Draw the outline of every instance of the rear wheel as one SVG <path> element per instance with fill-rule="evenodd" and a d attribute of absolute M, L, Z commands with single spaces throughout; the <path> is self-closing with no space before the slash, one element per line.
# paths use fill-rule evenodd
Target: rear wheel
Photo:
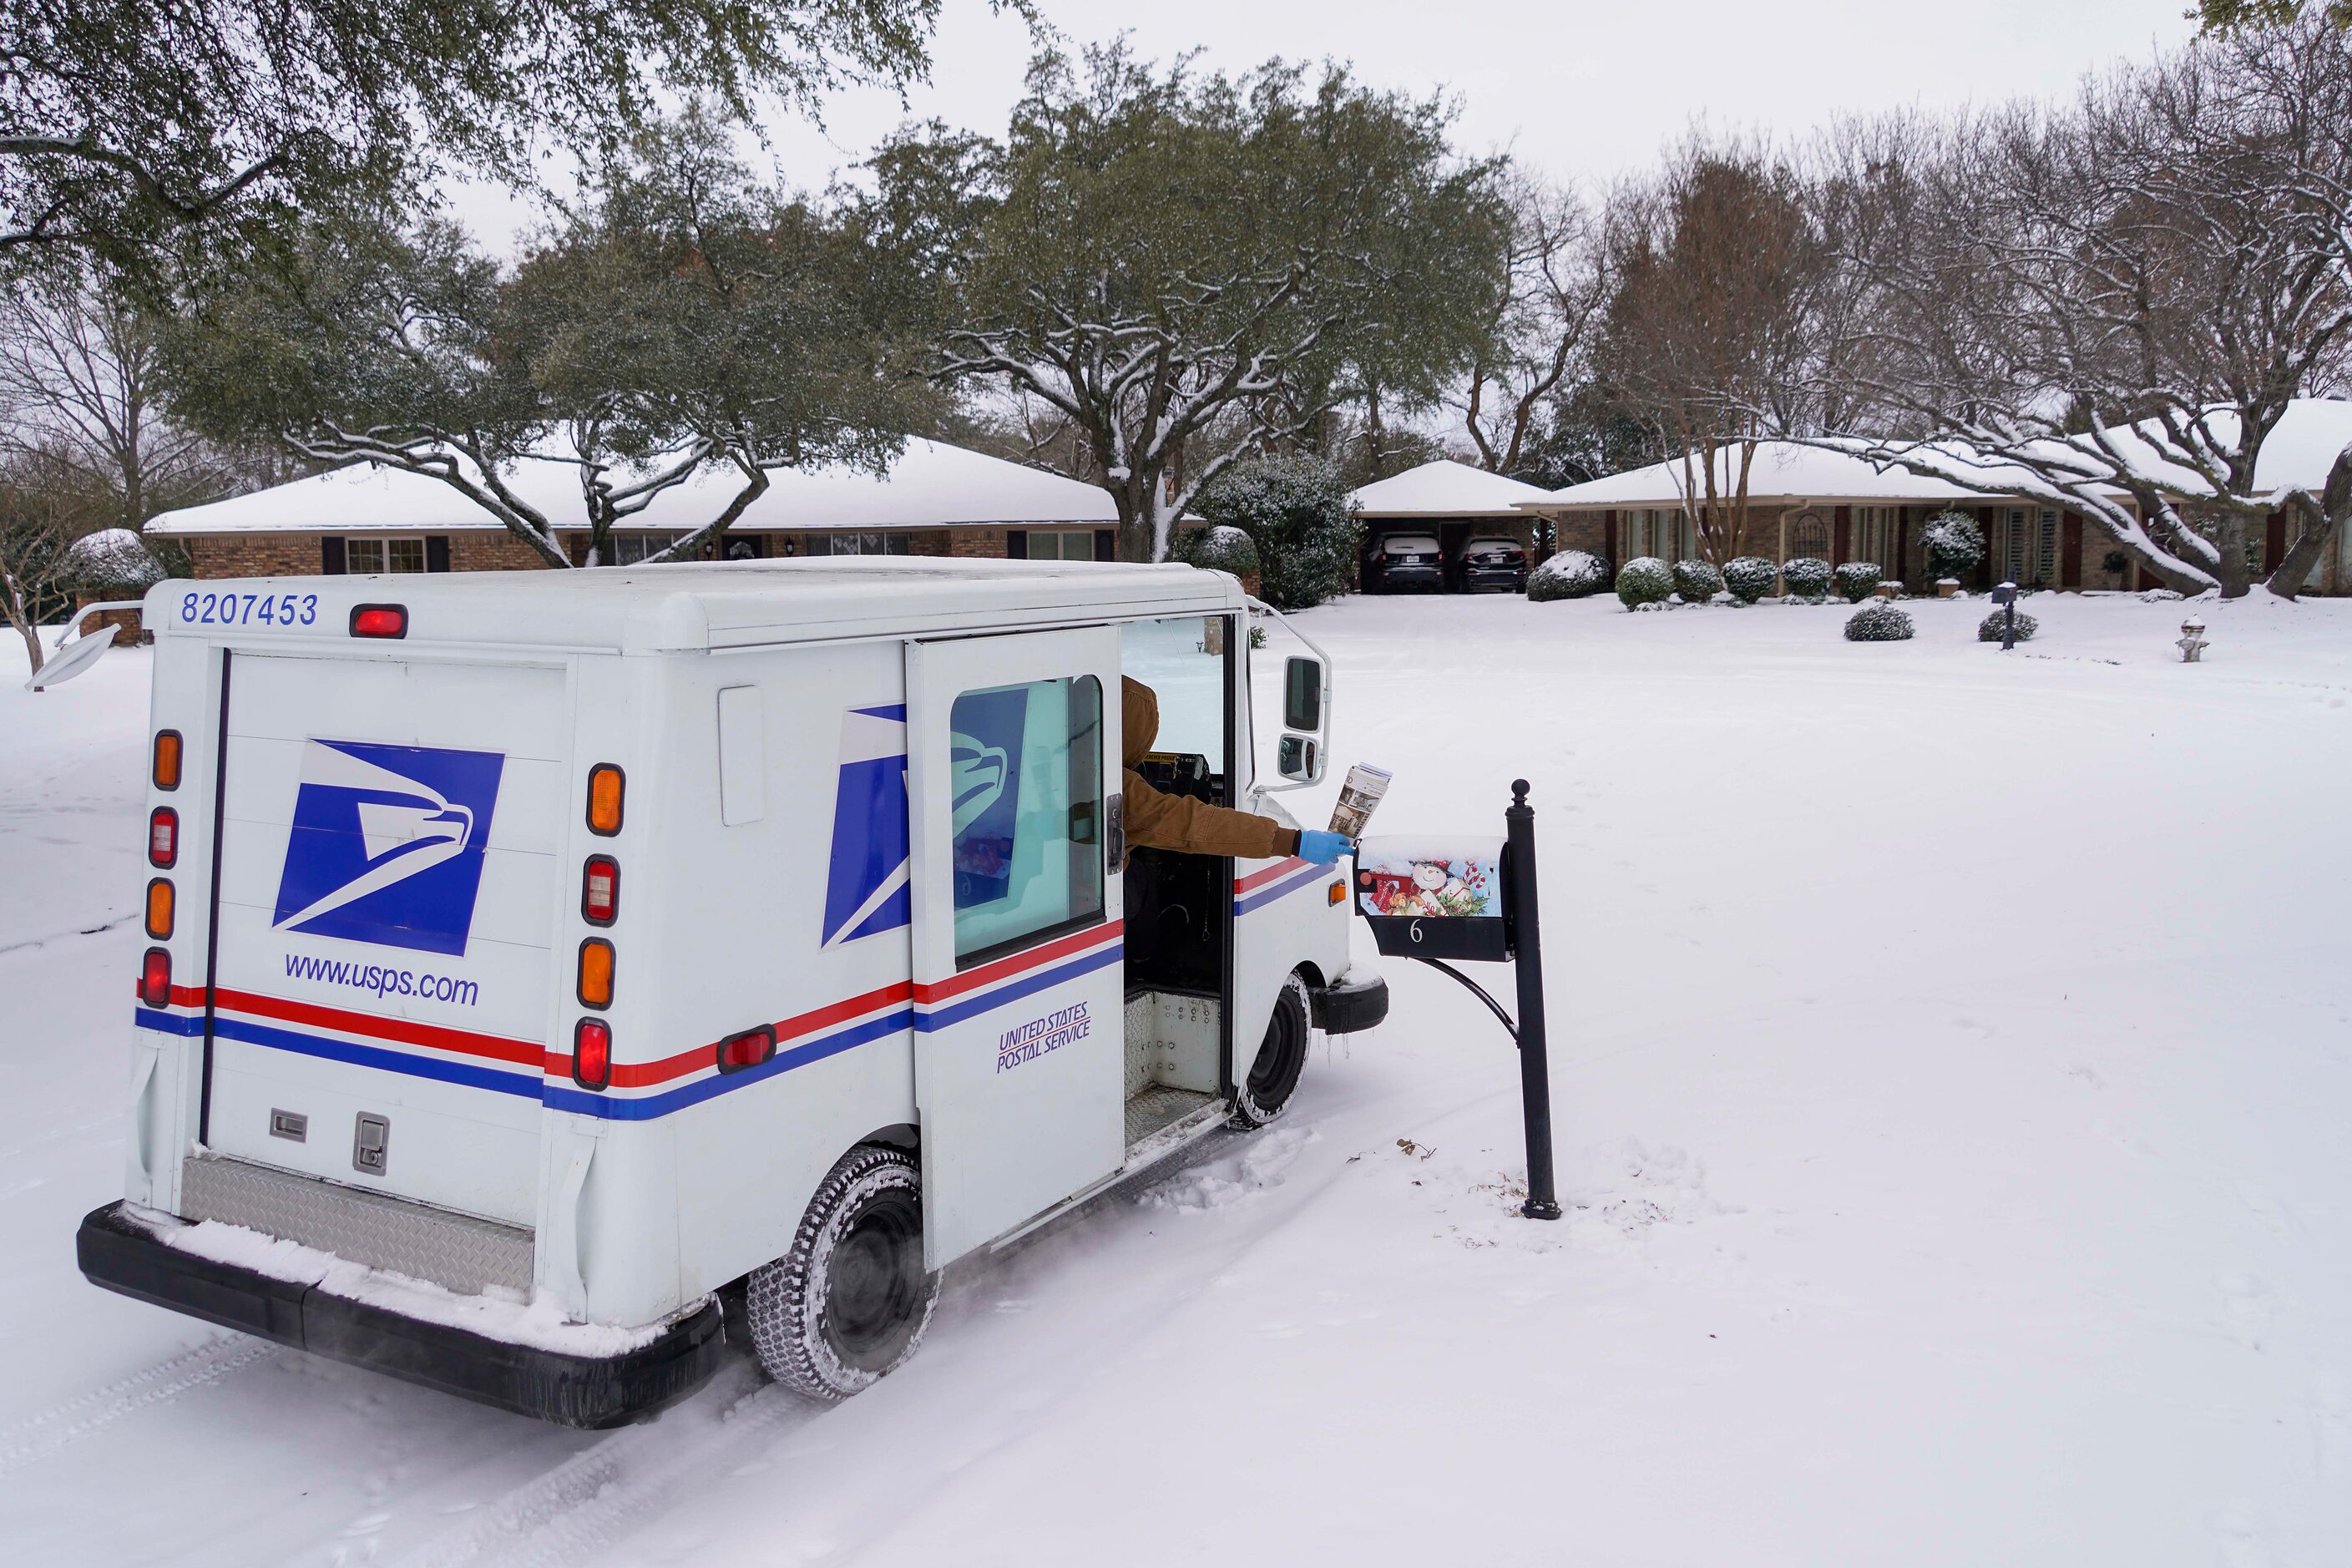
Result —
<path fill-rule="evenodd" d="M 812 1199 L 790 1253 L 751 1275 L 745 1310 L 753 1348 L 763 1366 L 775 1380 L 810 1397 L 833 1402 L 856 1394 L 908 1360 L 927 1327 L 936 1297 L 937 1279 L 924 1269 L 919 1172 L 913 1156 L 896 1148 L 860 1144 L 836 1163 Z"/>
<path fill-rule="evenodd" d="M 1294 972 L 1278 994 L 1263 1042 L 1246 1075 L 1236 1084 L 1232 1125 L 1245 1129 L 1264 1126 L 1282 1114 L 1297 1085 L 1305 1066 L 1310 1033 L 1307 993 L 1305 979 Z"/>

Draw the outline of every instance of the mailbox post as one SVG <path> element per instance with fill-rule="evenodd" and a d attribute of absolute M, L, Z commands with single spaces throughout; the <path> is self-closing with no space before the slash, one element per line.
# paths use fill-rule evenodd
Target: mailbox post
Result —
<path fill-rule="evenodd" d="M 1521 1214 L 1543 1221 L 1562 1217 L 1555 1189 L 1532 808 L 1527 804 L 1528 782 L 1517 780 L 1503 838 L 1439 840 L 1381 837 L 1360 842 L 1355 867 L 1356 901 L 1382 954 L 1421 961 L 1471 990 L 1512 1036 L 1519 1055 L 1528 1192 Z M 1518 1010 L 1516 1020 L 1487 991 L 1447 960 L 1514 963 Z"/>

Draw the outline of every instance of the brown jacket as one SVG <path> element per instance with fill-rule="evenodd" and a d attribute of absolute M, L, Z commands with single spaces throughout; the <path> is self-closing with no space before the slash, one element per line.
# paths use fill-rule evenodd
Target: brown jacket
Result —
<path fill-rule="evenodd" d="M 1159 722 L 1157 698 L 1151 689 L 1131 679 L 1122 678 L 1122 749 L 1125 836 L 1129 846 L 1245 858 L 1295 856 L 1299 834 L 1265 816 L 1221 807 L 1189 797 L 1165 795 L 1150 785 L 1135 770 L 1156 739 Z"/>

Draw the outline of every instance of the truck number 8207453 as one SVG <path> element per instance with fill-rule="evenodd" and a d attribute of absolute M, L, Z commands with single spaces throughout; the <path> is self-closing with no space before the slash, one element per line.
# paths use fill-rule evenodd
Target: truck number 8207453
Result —
<path fill-rule="evenodd" d="M 310 626 L 316 622 L 318 604 L 317 595 L 241 595 L 191 592 L 184 596 L 181 615 L 184 624 Z"/>

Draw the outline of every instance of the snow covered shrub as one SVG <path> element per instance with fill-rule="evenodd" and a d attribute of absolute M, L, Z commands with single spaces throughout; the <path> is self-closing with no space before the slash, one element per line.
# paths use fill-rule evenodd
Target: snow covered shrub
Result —
<path fill-rule="evenodd" d="M 1998 643 L 2002 640 L 2006 609 L 1997 609 L 1983 618 L 1978 628 L 1978 641 Z M 2038 629 L 2038 619 L 2021 611 L 2015 616 L 2015 639 L 2020 642 L 2031 639 Z"/>
<path fill-rule="evenodd" d="M 1985 546 L 1981 528 L 1974 518 L 1956 510 L 1945 511 L 1927 520 L 1920 536 L 1928 569 L 1937 578 L 1965 578 L 1984 557 Z"/>
<path fill-rule="evenodd" d="M 1872 595 L 1881 577 L 1880 568 L 1869 563 L 1849 562 L 1836 566 L 1833 575 L 1837 592 L 1850 603 L 1857 604 Z"/>
<path fill-rule="evenodd" d="M 2141 602 L 2150 604 L 2181 601 L 2183 595 L 2178 592 L 2165 587 L 2154 587 L 2142 592 L 2138 596 Z"/>
<path fill-rule="evenodd" d="M 1675 562 L 1671 570 L 1675 590 L 1686 603 L 1704 604 L 1723 589 L 1723 577 L 1710 563 L 1693 559 Z"/>
<path fill-rule="evenodd" d="M 1831 584 L 1833 570 L 1825 560 L 1801 557 L 1783 563 L 1781 575 L 1790 593 L 1811 603 L 1822 603 Z"/>
<path fill-rule="evenodd" d="M 1843 635 L 1846 640 L 1863 642 L 1907 640 L 1913 637 L 1915 629 L 1911 616 L 1885 601 L 1874 601 L 1856 609 L 1844 625 Z"/>
<path fill-rule="evenodd" d="M 1771 591 L 1779 571 L 1770 561 L 1759 557 L 1743 556 L 1727 563 L 1723 571 L 1724 585 L 1739 603 L 1752 605 Z"/>
<path fill-rule="evenodd" d="M 63 581 L 80 593 L 115 598 L 137 597 L 170 574 L 137 533 L 129 529 L 118 528 L 98 531 L 75 541 L 66 551 L 67 571 Z"/>
<path fill-rule="evenodd" d="M 1580 598 L 1596 594 L 1608 586 L 1608 564 L 1598 556 L 1578 550 L 1565 550 L 1547 559 L 1530 573 L 1526 590 L 1528 601 L 1538 602 Z"/>
<path fill-rule="evenodd" d="M 1349 510 L 1349 489 L 1334 466 L 1315 457 L 1260 458 L 1238 463 L 1207 488 L 1194 508 L 1211 524 L 1239 529 L 1252 540 L 1259 560 L 1260 596 L 1278 609 L 1307 608 L 1346 591 L 1356 569 L 1360 528 Z"/>
<path fill-rule="evenodd" d="M 1641 557 L 1627 563 L 1618 572 L 1615 585 L 1616 594 L 1630 610 L 1643 605 L 1664 603 L 1675 591 L 1675 581 L 1672 570 L 1664 560 L 1654 557 Z"/>
<path fill-rule="evenodd" d="M 1262 565 L 1255 544 L 1243 529 L 1228 525 L 1219 525 L 1181 535 L 1172 554 L 1181 562 L 1197 567 L 1230 573 L 1238 577 L 1259 574 Z"/>

